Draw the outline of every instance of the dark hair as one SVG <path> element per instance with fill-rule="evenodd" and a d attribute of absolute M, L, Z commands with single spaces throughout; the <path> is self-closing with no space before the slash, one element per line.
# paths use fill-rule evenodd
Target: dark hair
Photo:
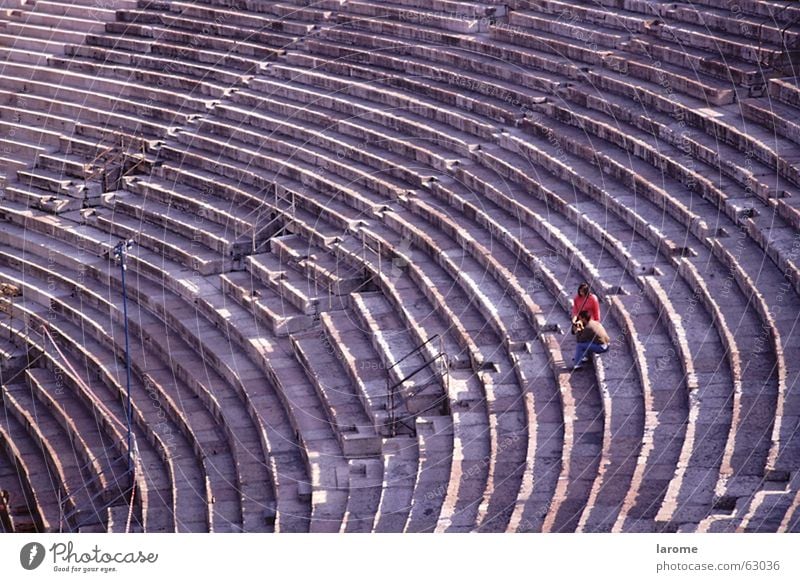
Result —
<path fill-rule="evenodd" d="M 584 310 L 579 313 L 579 318 L 583 320 L 590 320 L 591 318 L 590 314 L 588 311 Z"/>
<path fill-rule="evenodd" d="M 586 291 L 586 295 L 588 296 L 590 292 L 590 288 L 588 284 L 584 282 L 579 285 L 578 289 L 578 293 L 580 296 L 582 291 Z"/>

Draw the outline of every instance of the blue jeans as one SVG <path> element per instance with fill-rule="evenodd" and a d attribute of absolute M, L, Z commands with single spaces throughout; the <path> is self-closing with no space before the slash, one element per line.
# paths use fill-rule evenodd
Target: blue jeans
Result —
<path fill-rule="evenodd" d="M 587 356 L 590 352 L 600 354 L 607 352 L 610 346 L 587 342 L 580 342 L 576 344 L 576 349 L 574 359 L 574 364 L 576 365 L 580 364 L 582 359 Z"/>

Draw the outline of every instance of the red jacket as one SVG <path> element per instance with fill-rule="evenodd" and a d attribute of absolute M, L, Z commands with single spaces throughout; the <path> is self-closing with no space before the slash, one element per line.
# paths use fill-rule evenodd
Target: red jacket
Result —
<path fill-rule="evenodd" d="M 590 315 L 591 320 L 600 321 L 600 307 L 598 299 L 595 295 L 590 293 L 586 298 L 579 295 L 576 295 L 573 300 L 572 317 L 577 317 L 581 311 L 588 311 Z"/>

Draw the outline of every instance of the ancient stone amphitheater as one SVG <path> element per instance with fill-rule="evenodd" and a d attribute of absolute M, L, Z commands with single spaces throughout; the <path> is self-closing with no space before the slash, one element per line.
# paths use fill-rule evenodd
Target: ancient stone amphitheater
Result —
<path fill-rule="evenodd" d="M 2 0 L 0 22 L 0 307 L 0 490 L 0 529 L 8 531 L 494 532 L 800 531 L 800 186 L 800 5 L 769 0 L 390 0 L 194 0 Z M 583 280 L 599 295 L 612 349 L 579 371 L 569 369 L 575 341 L 568 332 L 572 295 Z"/>

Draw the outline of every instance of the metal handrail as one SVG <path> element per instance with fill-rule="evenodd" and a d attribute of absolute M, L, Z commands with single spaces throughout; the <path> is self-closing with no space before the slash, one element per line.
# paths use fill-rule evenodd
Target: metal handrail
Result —
<path fill-rule="evenodd" d="M 391 430 L 392 436 L 396 436 L 396 424 L 399 421 L 413 431 L 415 429 L 404 422 L 402 418 L 398 419 L 395 414 L 396 403 L 395 405 L 396 391 L 397 387 L 427 368 L 442 357 L 447 361 L 447 356 L 442 350 L 440 352 L 428 360 L 404 377 L 387 388 L 388 407 L 389 417 L 389 425 Z M 414 353 L 418 351 L 439 335 L 437 334 L 413 350 L 392 366 L 393 367 Z M 446 397 L 449 392 L 449 386 L 445 396 Z M 438 406 L 437 402 L 433 407 Z"/>
<path fill-rule="evenodd" d="M 426 361 L 412 372 L 403 378 L 399 380 L 389 388 L 391 389 L 396 388 L 429 366 L 441 357 L 446 355 L 440 352 L 433 357 Z M 400 361 L 396 362 L 400 364 Z"/>
<path fill-rule="evenodd" d="M 427 340 L 415 348 L 400 359 L 396 361 L 393 365 L 388 368 L 387 367 L 387 371 L 392 369 L 407 359 L 414 354 L 420 351 L 428 344 L 441 336 L 437 333 L 432 336 Z M 439 355 L 444 355 L 440 353 L 440 354 L 433 358 L 432 360 L 438 359 Z"/>

